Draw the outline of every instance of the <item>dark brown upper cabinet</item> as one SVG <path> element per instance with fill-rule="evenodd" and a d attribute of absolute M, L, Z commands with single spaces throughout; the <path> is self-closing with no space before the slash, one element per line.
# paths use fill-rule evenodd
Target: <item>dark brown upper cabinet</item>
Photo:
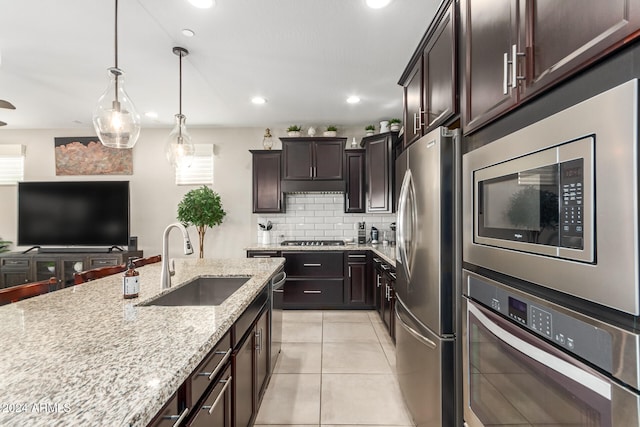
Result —
<path fill-rule="evenodd" d="M 561 1 L 545 0 L 496 0 L 489 2 L 462 0 L 460 5 L 462 30 L 464 45 L 465 75 L 462 94 L 464 101 L 462 111 L 464 133 L 468 134 L 511 110 L 523 102 L 551 87 L 637 37 L 640 26 L 640 2 L 627 0 L 565 0 Z"/>
<path fill-rule="evenodd" d="M 438 126 L 445 123 L 458 112 L 457 84 L 456 15 L 455 3 L 450 2 L 444 2 L 439 10 L 398 83 L 404 87 L 404 143 L 405 147 Z"/>
<path fill-rule="evenodd" d="M 346 138 L 324 137 L 307 137 L 295 138 L 285 137 L 281 138 L 283 149 L 283 174 L 282 187 L 284 192 L 324 191 L 331 192 L 345 192 L 345 185 L 343 167 L 344 153 Z"/>
<path fill-rule="evenodd" d="M 332 138 L 328 137 L 314 138 L 306 138 L 281 138 L 283 147 L 283 179 L 290 180 L 339 180 L 343 179 L 343 157 L 346 138 Z"/>
<path fill-rule="evenodd" d="M 366 172 L 366 189 L 367 193 L 366 208 L 366 212 L 373 213 L 393 213 L 395 209 L 394 196 L 395 188 L 394 181 L 395 169 L 394 146 L 398 137 L 396 132 L 389 132 L 370 136 L 362 138 L 362 144 L 365 148 L 366 158 L 365 166 Z"/>
<path fill-rule="evenodd" d="M 345 163 L 344 161 L 346 183 L 345 200 L 344 209 L 345 213 L 365 213 L 365 197 L 366 193 L 365 182 L 365 149 L 351 149 L 345 151 Z"/>
<path fill-rule="evenodd" d="M 279 150 L 249 150 L 252 154 L 253 206 L 253 213 L 279 213 L 285 211 L 283 195 L 281 184 L 281 156 L 282 152 Z"/>

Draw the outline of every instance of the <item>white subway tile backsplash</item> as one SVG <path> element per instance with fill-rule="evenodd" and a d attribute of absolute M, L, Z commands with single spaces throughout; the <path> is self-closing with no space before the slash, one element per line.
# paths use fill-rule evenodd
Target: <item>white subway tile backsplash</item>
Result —
<path fill-rule="evenodd" d="M 271 220 L 273 227 L 271 234 L 273 243 L 293 239 L 332 239 L 351 238 L 357 236 L 357 222 L 366 222 L 368 236 L 371 225 L 382 231 L 389 229 L 389 224 L 396 221 L 396 214 L 350 214 L 344 213 L 344 196 L 335 194 L 298 194 L 286 196 L 286 214 L 264 214 L 257 217 L 257 223 L 264 223 Z M 256 240 L 258 240 L 259 228 L 256 224 Z"/>
<path fill-rule="evenodd" d="M 309 223 L 320 224 L 325 222 L 324 219 L 324 217 L 320 216 L 313 216 L 309 217 L 304 217 L 305 223 Z"/>

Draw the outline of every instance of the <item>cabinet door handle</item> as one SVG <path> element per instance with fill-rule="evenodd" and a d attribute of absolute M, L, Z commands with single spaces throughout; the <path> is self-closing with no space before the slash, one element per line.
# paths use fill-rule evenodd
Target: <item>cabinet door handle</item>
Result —
<path fill-rule="evenodd" d="M 189 408 L 185 408 L 181 414 L 179 415 L 164 416 L 163 419 L 168 420 L 176 420 L 176 421 L 173 425 L 173 427 L 175 427 L 179 426 L 181 422 L 185 419 L 189 412 Z"/>
<path fill-rule="evenodd" d="M 323 265 L 320 263 L 304 263 L 303 266 L 306 267 L 320 267 Z"/>
<path fill-rule="evenodd" d="M 508 94 L 508 77 L 509 65 L 510 61 L 508 59 L 508 53 L 505 52 L 503 55 L 503 94 L 506 95 Z"/>
<path fill-rule="evenodd" d="M 385 294 L 387 301 L 390 301 L 390 290 L 389 285 L 385 285 Z"/>
<path fill-rule="evenodd" d="M 215 354 L 224 354 L 224 356 L 221 360 L 216 366 L 213 370 L 212 372 L 201 372 L 196 375 L 201 376 L 208 376 L 208 380 L 211 381 L 217 374 L 230 357 L 233 348 L 229 348 L 226 352 L 222 351 L 216 351 Z"/>
<path fill-rule="evenodd" d="M 352 270 L 351 266 L 349 266 L 348 271 L 348 276 L 351 277 L 352 277 Z"/>
<path fill-rule="evenodd" d="M 377 287 L 380 287 L 381 285 L 381 276 L 378 274 L 376 274 L 377 280 Z"/>
<path fill-rule="evenodd" d="M 220 393 L 213 403 L 209 406 L 206 405 L 202 407 L 203 410 L 207 410 L 209 415 L 211 415 L 215 409 L 219 402 L 222 397 L 224 396 L 227 389 L 228 388 L 232 381 L 232 377 L 231 375 L 225 380 L 220 380 L 219 382 L 225 384 L 223 388 L 221 389 Z"/>
<path fill-rule="evenodd" d="M 518 57 L 523 57 L 526 55 L 523 53 L 518 53 L 516 44 L 512 44 L 512 58 L 511 62 L 512 70 L 512 80 L 511 84 L 512 88 L 516 88 L 519 80 L 524 80 L 526 77 L 518 75 Z"/>
<path fill-rule="evenodd" d="M 323 292 L 320 290 L 304 290 L 303 293 L 306 294 L 320 294 Z"/>

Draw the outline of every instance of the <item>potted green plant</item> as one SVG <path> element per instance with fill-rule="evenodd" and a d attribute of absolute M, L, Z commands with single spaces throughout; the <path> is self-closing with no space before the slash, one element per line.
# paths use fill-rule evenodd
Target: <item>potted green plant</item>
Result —
<path fill-rule="evenodd" d="M 337 127 L 332 125 L 328 125 L 326 129 L 323 134 L 326 137 L 335 137 L 337 134 Z"/>
<path fill-rule="evenodd" d="M 7 252 L 9 252 L 10 251 L 9 246 L 13 243 L 10 241 L 5 241 L 0 238 L 0 253 Z"/>
<path fill-rule="evenodd" d="M 375 130 L 375 126 L 371 124 L 365 127 L 365 132 L 366 136 L 370 136 L 374 134 Z"/>
<path fill-rule="evenodd" d="M 178 220 L 186 227 L 193 225 L 196 227 L 199 237 L 199 258 L 204 258 L 204 239 L 207 228 L 221 224 L 226 213 L 223 209 L 220 196 L 210 188 L 203 185 L 202 187 L 192 190 L 185 194 L 178 206 Z"/>
<path fill-rule="evenodd" d="M 287 128 L 287 132 L 288 136 L 293 137 L 298 137 L 300 136 L 301 128 L 299 125 L 292 125 Z"/>
<path fill-rule="evenodd" d="M 396 118 L 393 118 L 389 120 L 389 126 L 391 131 L 399 131 L 400 129 L 401 120 Z"/>

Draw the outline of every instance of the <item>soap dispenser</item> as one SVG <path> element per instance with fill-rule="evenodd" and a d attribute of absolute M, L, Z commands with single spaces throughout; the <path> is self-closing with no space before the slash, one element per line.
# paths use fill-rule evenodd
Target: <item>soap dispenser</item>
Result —
<path fill-rule="evenodd" d="M 140 286 L 139 279 L 139 272 L 136 271 L 134 267 L 133 258 L 129 258 L 126 270 L 123 277 L 123 295 L 125 299 L 129 299 L 138 297 L 139 293 Z"/>

